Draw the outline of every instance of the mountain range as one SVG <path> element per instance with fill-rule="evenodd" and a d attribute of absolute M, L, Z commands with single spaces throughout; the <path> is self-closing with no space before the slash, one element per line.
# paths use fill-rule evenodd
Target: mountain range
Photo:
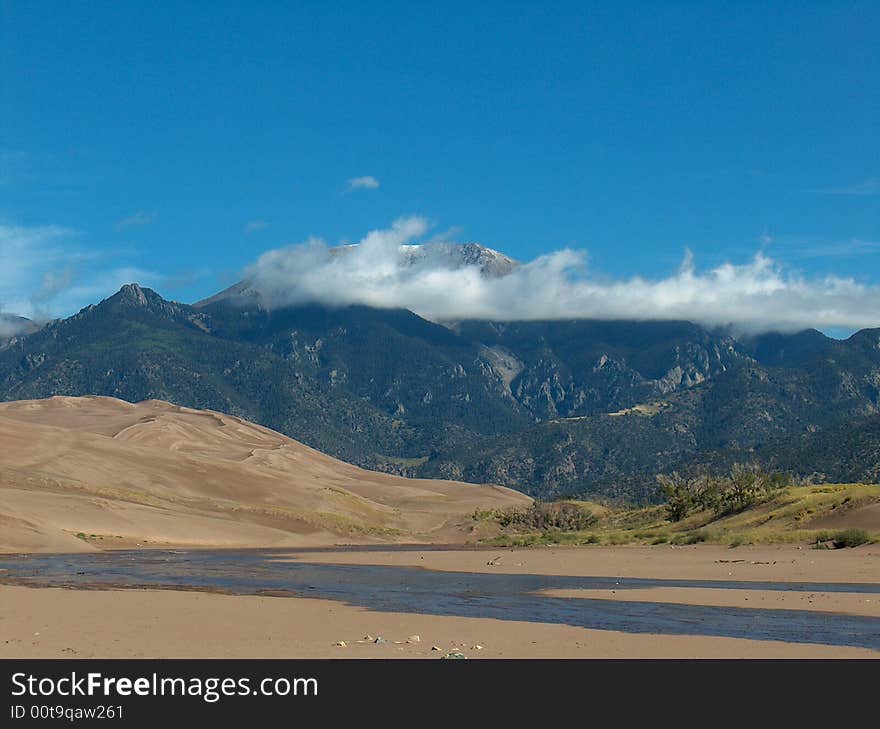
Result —
<path fill-rule="evenodd" d="M 754 459 L 821 480 L 875 480 L 880 472 L 880 329 L 863 330 L 842 341 L 814 331 L 746 335 L 684 321 L 429 321 L 408 310 L 310 304 L 273 308 L 263 305 L 258 290 L 245 281 L 192 306 L 166 300 L 152 290 L 130 283 L 110 298 L 40 328 L 22 325 L 0 342 L 0 400 L 19 400 L 61 395 L 104 395 L 132 402 L 157 399 L 188 407 L 220 411 L 267 426 L 333 456 L 366 468 L 413 477 L 435 477 L 508 486 L 541 497 L 601 494 L 643 502 L 656 497 L 655 474 Z M 409 255 L 454 255 L 488 276 L 503 276 L 518 264 L 502 254 L 473 245 L 431 252 L 413 248 Z"/>

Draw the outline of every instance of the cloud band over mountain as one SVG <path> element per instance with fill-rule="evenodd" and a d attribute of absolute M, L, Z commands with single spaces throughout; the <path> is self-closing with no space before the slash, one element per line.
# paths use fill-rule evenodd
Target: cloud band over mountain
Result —
<path fill-rule="evenodd" d="M 404 307 L 432 320 L 466 319 L 521 320 L 588 318 L 617 319 L 685 319 L 708 325 L 732 325 L 751 331 L 874 327 L 880 325 L 880 287 L 861 284 L 852 279 L 831 275 L 810 279 L 791 272 L 761 252 L 745 264 L 726 263 L 700 272 L 689 252 L 678 270 L 665 278 L 649 279 L 638 276 L 613 281 L 589 271 L 585 252 L 563 249 L 516 266 L 504 276 L 485 276 L 477 265 L 456 265 L 447 257 L 406 255 L 407 247 L 425 236 L 429 226 L 421 216 L 397 219 L 389 229 L 372 231 L 343 255 L 319 239 L 267 252 L 245 271 L 248 282 L 269 309 L 311 301 L 334 305 L 360 304 L 379 307 Z"/>
<path fill-rule="evenodd" d="M 791 331 L 806 328 L 853 330 L 880 326 L 880 287 L 831 274 L 807 278 L 760 252 L 747 262 L 699 270 L 689 252 L 677 270 L 662 278 L 632 277 L 612 279 L 589 268 L 585 251 L 559 250 L 519 264 L 501 254 L 475 245 L 444 244 L 429 236 L 429 223 L 420 216 L 399 218 L 389 228 L 371 231 L 355 246 L 334 247 L 319 239 L 266 252 L 244 271 L 245 282 L 267 308 L 310 302 L 338 305 L 358 304 L 387 308 L 404 307 L 432 320 L 466 319 L 521 320 L 592 318 L 604 319 L 687 320 L 706 325 L 732 325 L 746 331 Z M 57 226 L 28 227 L 0 224 L 0 313 L 15 314 L 39 320 L 67 315 L 114 292 L 122 283 L 135 282 L 160 287 L 173 279 L 129 265 L 103 265 L 97 254 L 88 254 L 72 243 L 75 233 Z M 18 326 L 8 319 L 4 328 Z"/>

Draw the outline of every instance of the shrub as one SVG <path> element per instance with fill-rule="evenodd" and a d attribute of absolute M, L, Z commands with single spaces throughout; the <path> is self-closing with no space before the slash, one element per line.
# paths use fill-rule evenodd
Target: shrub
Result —
<path fill-rule="evenodd" d="M 758 463 L 745 464 L 734 464 L 728 476 L 718 476 L 705 472 L 693 477 L 683 476 L 675 472 L 668 475 L 662 474 L 657 477 L 666 503 L 667 515 L 671 521 L 680 521 L 696 509 L 708 509 L 718 516 L 740 512 L 751 506 L 767 501 L 781 489 L 794 484 L 791 476 L 785 473 L 765 471 Z"/>
<path fill-rule="evenodd" d="M 721 505 L 726 513 L 742 511 L 751 506 L 762 501 L 779 488 L 782 480 L 774 475 L 766 472 L 758 464 L 734 464 L 722 492 Z"/>
<path fill-rule="evenodd" d="M 833 540 L 837 548 L 853 547 L 872 542 L 870 534 L 864 529 L 852 528 L 837 532 L 834 536 Z"/>
<path fill-rule="evenodd" d="M 684 542 L 686 544 L 695 544 L 699 543 L 704 542 L 708 539 L 708 533 L 704 531 L 699 531 L 691 533 L 687 536 Z"/>
<path fill-rule="evenodd" d="M 815 533 L 815 545 L 817 549 L 828 548 L 835 548 L 854 547 L 871 542 L 872 538 L 870 534 L 863 529 L 853 528 L 832 532 L 826 530 Z M 829 542 L 834 547 L 828 547 Z"/>
<path fill-rule="evenodd" d="M 681 475 L 676 471 L 668 475 L 662 474 L 657 476 L 661 491 L 665 499 L 667 514 L 670 521 L 677 522 L 685 518 L 693 509 L 696 504 L 694 490 L 694 480 Z"/>
<path fill-rule="evenodd" d="M 657 535 L 657 532 L 649 530 L 637 530 L 632 533 L 632 537 L 635 539 L 648 539 L 652 538 Z"/>
<path fill-rule="evenodd" d="M 523 529 L 570 531 L 578 531 L 590 528 L 596 524 L 597 518 L 591 511 L 571 502 L 541 502 L 535 501 L 528 509 L 514 509 L 501 512 L 498 517 L 499 524 L 503 527 L 511 527 Z"/>
<path fill-rule="evenodd" d="M 698 531 L 676 535 L 673 539 L 671 543 L 678 545 L 693 545 L 698 543 L 705 542 L 708 538 L 708 533 L 702 530 Z"/>

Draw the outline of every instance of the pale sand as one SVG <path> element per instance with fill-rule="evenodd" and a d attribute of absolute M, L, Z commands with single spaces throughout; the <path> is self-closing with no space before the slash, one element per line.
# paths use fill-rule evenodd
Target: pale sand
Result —
<path fill-rule="evenodd" d="M 155 401 L 135 405 L 107 398 L 53 398 L 49 400 L 0 404 L 0 551 L 79 551 L 118 546 L 266 546 L 278 549 L 345 542 L 410 541 L 459 541 L 485 536 L 469 517 L 475 508 L 500 508 L 530 502 L 525 496 L 505 489 L 444 481 L 408 480 L 362 470 L 335 460 L 269 430 L 231 416 L 185 409 Z M 380 613 L 332 602 L 296 598 L 236 597 L 186 592 L 142 591 L 76 591 L 0 586 L 0 656 L 309 657 L 436 657 L 430 646 L 463 650 L 471 657 L 768 656 L 878 656 L 868 650 L 703 637 L 636 635 L 563 626 L 469 618 Z M 725 548 L 702 546 L 613 547 L 353 552 L 285 554 L 278 558 L 334 563 L 411 565 L 435 570 L 585 576 L 868 583 L 880 577 L 880 546 L 824 552 L 790 546 Z M 607 599 L 657 599 L 688 604 L 781 607 L 877 615 L 869 594 L 772 594 L 768 591 L 659 588 L 624 592 L 594 591 L 589 596 Z M 389 639 L 387 646 L 356 642 L 367 633 Z M 419 633 L 420 644 L 395 644 Z M 574 600 L 588 595 L 578 592 L 565 594 Z"/>
<path fill-rule="evenodd" d="M 450 650 L 461 650 L 469 657 L 571 657 L 880 657 L 880 653 L 864 649 L 697 636 L 640 635 L 556 625 L 487 619 L 376 612 L 325 600 L 271 597 L 239 597 L 187 592 L 147 591 L 81 591 L 0 586 L 0 657 L 270 657 L 435 658 Z M 700 579 L 841 582 L 877 582 L 880 549 L 868 547 L 827 552 L 778 547 L 728 549 L 704 545 L 686 548 L 636 547 L 452 551 L 302 553 L 294 558 L 315 562 L 408 565 L 462 571 Z M 758 590 L 652 588 L 647 590 L 593 591 L 606 599 L 633 600 L 638 594 L 692 604 L 829 610 L 877 616 L 875 603 L 858 603 L 858 599 L 877 601 L 877 594 L 780 593 Z M 358 642 L 367 635 L 388 639 L 387 645 Z M 394 643 L 418 633 L 420 643 Z M 721 559 L 745 559 L 743 563 L 717 562 Z M 571 600 L 584 594 L 574 590 Z"/>
<path fill-rule="evenodd" d="M 740 590 L 709 588 L 682 588 L 656 587 L 640 589 L 553 589 L 540 592 L 545 596 L 575 599 L 599 599 L 616 601 L 681 604 L 726 607 L 747 607 L 767 609 L 781 609 L 861 615 L 880 618 L 880 594 L 870 593 L 787 592 L 772 590 L 749 590 L 743 595 Z"/>
<path fill-rule="evenodd" d="M 851 549 L 823 550 L 787 545 L 745 546 L 733 549 L 714 545 L 699 545 L 682 547 L 625 545 L 617 546 L 507 548 L 470 550 L 381 551 L 305 553 L 299 556 L 279 555 L 279 559 L 300 559 L 311 562 L 415 566 L 438 570 L 515 574 L 533 574 L 671 579 L 730 580 L 788 582 L 877 583 L 880 579 L 880 545 L 874 544 Z"/>
<path fill-rule="evenodd" d="M 529 504 L 531 499 L 509 489 L 438 480 L 413 480 L 364 470 L 332 458 L 273 431 L 227 414 L 183 408 L 159 401 L 133 404 L 106 397 L 57 397 L 43 400 L 0 403 L 0 551 L 83 551 L 124 546 L 285 547 L 376 541 L 458 542 L 482 536 L 471 518 L 473 510 Z"/>
<path fill-rule="evenodd" d="M 96 592 L 2 586 L 0 590 L 0 657 L 86 657 L 337 658 L 438 658 L 448 651 L 459 650 L 470 658 L 769 657 L 878 657 L 878 653 L 862 649 L 721 638 L 657 635 L 638 635 L 554 625 L 483 619 L 374 612 L 324 600 L 263 597 L 235 597 L 200 593 L 149 591 Z M 366 635 L 386 638 L 387 645 L 360 642 Z M 420 643 L 406 644 L 407 637 L 418 634 Z M 344 640 L 345 648 L 334 645 Z M 434 644 L 443 650 L 432 651 Z"/>

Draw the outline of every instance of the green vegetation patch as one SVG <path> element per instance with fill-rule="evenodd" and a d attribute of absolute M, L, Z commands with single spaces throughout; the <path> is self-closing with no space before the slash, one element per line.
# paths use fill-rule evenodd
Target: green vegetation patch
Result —
<path fill-rule="evenodd" d="M 598 519 L 591 511 L 573 502 L 545 502 L 535 501 L 527 509 L 517 508 L 500 511 L 495 518 L 502 528 L 512 528 L 524 530 L 554 531 L 565 532 L 579 531 L 590 528 L 597 523 Z"/>
<path fill-rule="evenodd" d="M 832 544 L 834 548 L 852 548 L 873 542 L 874 540 L 870 533 L 864 529 L 856 528 L 850 528 L 831 532 L 823 531 L 816 534 L 816 542 L 817 548 L 827 548 L 822 545 Z"/>
<path fill-rule="evenodd" d="M 532 508 L 509 511 L 489 510 L 474 512 L 474 521 L 490 521 L 497 524 L 502 533 L 488 542 L 497 546 L 562 545 L 605 544 L 693 545 L 704 542 L 728 545 L 733 548 L 743 545 L 780 543 L 816 545 L 820 548 L 845 548 L 880 541 L 880 534 L 860 528 L 830 530 L 809 528 L 810 522 L 839 512 L 841 508 L 853 508 L 880 502 L 880 486 L 867 484 L 813 485 L 780 485 L 784 480 L 752 471 L 750 477 L 769 485 L 759 487 L 751 504 L 737 510 L 713 509 L 705 504 L 692 506 L 684 517 L 674 520 L 668 504 L 643 508 L 621 507 L 614 509 L 606 507 L 586 508 L 578 502 L 536 503 Z M 572 505 L 580 509 L 580 516 Z"/>

